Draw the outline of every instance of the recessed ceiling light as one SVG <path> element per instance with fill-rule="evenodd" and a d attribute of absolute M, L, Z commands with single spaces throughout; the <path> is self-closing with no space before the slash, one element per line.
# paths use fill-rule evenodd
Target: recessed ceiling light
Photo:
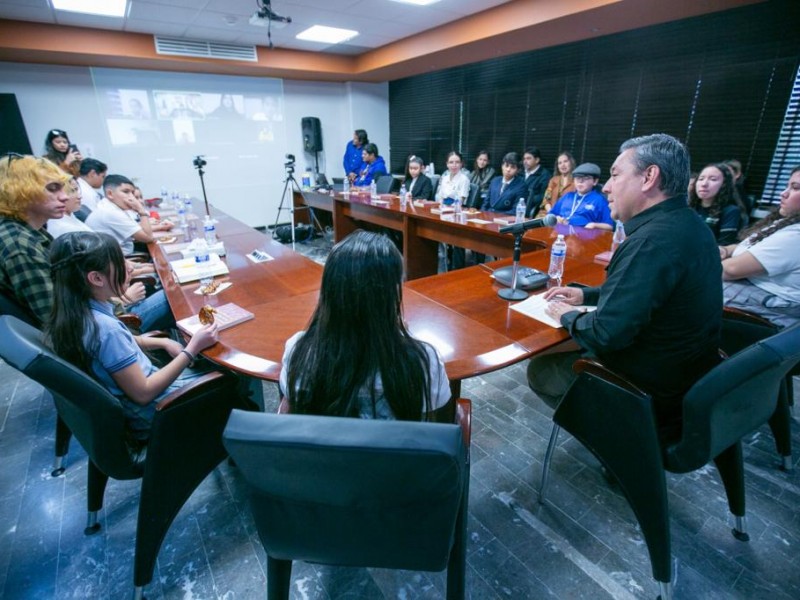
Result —
<path fill-rule="evenodd" d="M 58 10 L 113 17 L 124 17 L 126 12 L 127 0 L 51 0 L 54 9 Z"/>
<path fill-rule="evenodd" d="M 437 2 L 440 0 L 392 0 L 396 2 L 411 4 L 423 6 L 432 4 Z"/>
<path fill-rule="evenodd" d="M 358 35 L 358 31 L 330 27 L 324 26 L 316 25 L 307 29 L 296 36 L 297 39 L 334 44 L 346 41 Z"/>

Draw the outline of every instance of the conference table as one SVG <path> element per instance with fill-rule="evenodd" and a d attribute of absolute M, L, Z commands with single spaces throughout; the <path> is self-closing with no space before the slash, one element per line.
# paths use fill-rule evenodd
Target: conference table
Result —
<path fill-rule="evenodd" d="M 438 252 L 440 243 L 467 248 L 480 253 L 496 257 L 511 257 L 513 250 L 513 237 L 498 232 L 502 225 L 512 223 L 514 216 L 502 213 L 478 211 L 470 215 L 466 211 L 457 216 L 451 212 L 440 213 L 441 206 L 434 202 L 408 202 L 405 208 L 401 207 L 399 196 L 392 194 L 385 194 L 372 199 L 368 191 L 351 192 L 347 197 L 343 193 L 327 194 L 311 191 L 294 191 L 294 208 L 306 206 L 331 213 L 334 232 L 334 241 L 338 241 L 360 228 L 384 228 L 402 233 L 403 245 L 404 269 L 407 281 L 436 274 L 438 267 Z M 521 248 L 524 253 L 544 249 L 546 245 L 533 234 L 523 236 Z"/>
<path fill-rule="evenodd" d="M 220 332 L 219 342 L 202 353 L 211 361 L 246 375 L 272 381 L 278 381 L 285 341 L 297 331 L 305 329 L 317 302 L 322 273 L 322 266 L 230 216 L 214 209 L 217 235 L 225 244 L 228 274 L 216 279 L 231 282 L 232 286 L 216 295 L 203 296 L 195 293 L 199 283 L 179 284 L 168 263 L 181 255 L 165 253 L 166 246 L 155 241 L 148 246 L 176 321 L 194 315 L 204 305 L 218 306 L 232 302 L 253 313 L 255 318 Z M 443 358 L 454 394 L 459 394 L 461 380 L 499 369 L 559 345 L 570 337 L 563 329 L 555 329 L 510 309 L 511 303 L 496 296 L 500 287 L 491 277 L 490 270 L 510 263 L 510 259 L 415 279 L 403 285 L 403 315 L 411 334 L 434 345 Z M 610 247 L 611 233 L 577 228 L 565 231 L 569 250 L 563 281 L 577 281 L 591 285 L 601 282 L 604 277 L 604 266 L 593 261 L 594 255 Z M 548 248 L 558 229 L 531 230 L 525 236 L 530 246 L 538 249 L 523 255 L 521 264 L 546 271 L 549 255 Z M 456 239 L 458 223 L 443 221 L 446 225 L 434 225 L 432 217 L 424 216 L 427 225 L 404 229 L 404 249 L 417 243 L 408 236 L 421 230 L 447 232 L 436 236 Z M 273 259 L 255 264 L 246 256 L 256 249 L 267 254 Z M 389 213 L 367 223 L 386 222 L 398 217 Z M 385 213 L 400 212 L 390 205 L 380 207 Z M 512 236 L 502 236 L 508 244 Z"/>

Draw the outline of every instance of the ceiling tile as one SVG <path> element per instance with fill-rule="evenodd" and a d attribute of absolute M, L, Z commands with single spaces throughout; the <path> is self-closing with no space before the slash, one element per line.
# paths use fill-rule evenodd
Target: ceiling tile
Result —
<path fill-rule="evenodd" d="M 141 2 L 137 0 L 132 2 L 129 14 L 129 18 L 135 19 L 156 20 L 160 22 L 175 23 L 181 23 L 185 25 L 191 24 L 197 16 L 200 11 L 196 8 L 189 8 L 170 6 L 166 6 L 157 2 Z"/>
<path fill-rule="evenodd" d="M 187 25 L 183 24 L 162 23 L 147 20 L 133 19 L 127 19 L 124 28 L 125 31 L 140 33 L 147 33 L 157 35 L 172 37 L 181 37 L 186 29 Z"/>

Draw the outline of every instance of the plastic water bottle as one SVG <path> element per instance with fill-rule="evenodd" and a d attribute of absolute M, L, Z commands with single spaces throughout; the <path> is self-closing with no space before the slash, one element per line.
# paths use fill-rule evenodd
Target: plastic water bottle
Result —
<path fill-rule="evenodd" d="M 370 195 L 371 199 L 376 199 L 379 197 L 377 191 L 377 186 L 375 181 L 373 180 L 370 185 Z"/>
<path fill-rule="evenodd" d="M 459 216 L 462 212 L 462 202 L 460 197 L 457 197 L 454 201 L 453 205 L 454 211 L 454 215 Z"/>
<path fill-rule="evenodd" d="M 548 272 L 548 276 L 552 279 L 560 280 L 563 275 L 565 258 L 566 258 L 566 243 L 563 234 L 559 234 L 551 249 L 551 257 Z"/>
<path fill-rule="evenodd" d="M 515 223 L 521 223 L 525 221 L 526 205 L 525 198 L 521 197 L 518 202 L 516 209 Z"/>
<path fill-rule="evenodd" d="M 350 194 L 350 183 L 349 178 L 346 177 L 344 180 L 343 187 L 343 194 L 345 198 L 349 198 Z"/>
<path fill-rule="evenodd" d="M 183 202 L 187 216 L 193 213 L 193 204 L 192 199 L 189 194 L 183 193 Z"/>
<path fill-rule="evenodd" d="M 305 190 L 309 190 L 311 187 L 311 174 L 308 169 L 303 172 L 301 181 L 302 183 L 302 188 Z"/>
<path fill-rule="evenodd" d="M 618 246 L 626 239 L 626 235 L 623 223 L 619 220 L 617 220 L 615 229 L 612 240 L 611 253 L 615 252 Z"/>
<path fill-rule="evenodd" d="M 183 228 L 186 228 L 187 224 L 186 209 L 185 205 L 179 201 L 176 203 L 176 207 L 179 225 Z"/>
<path fill-rule="evenodd" d="M 407 190 L 405 184 L 402 184 L 399 193 L 400 206 L 401 210 L 406 210 L 407 206 Z"/>
<path fill-rule="evenodd" d="M 208 245 L 204 239 L 200 239 L 196 244 L 195 261 L 200 277 L 200 282 L 201 286 L 208 286 L 213 280 L 213 275 L 211 270 L 210 257 Z"/>
<path fill-rule="evenodd" d="M 162 210 L 166 210 L 168 207 L 169 193 L 166 187 L 162 187 L 160 192 L 161 204 L 160 206 Z"/>
<path fill-rule="evenodd" d="M 172 206 L 178 213 L 181 204 L 180 197 L 177 191 L 173 191 L 171 196 Z"/>
<path fill-rule="evenodd" d="M 212 246 L 216 244 L 217 240 L 214 222 L 209 215 L 206 215 L 204 222 L 204 238 L 208 246 Z"/>

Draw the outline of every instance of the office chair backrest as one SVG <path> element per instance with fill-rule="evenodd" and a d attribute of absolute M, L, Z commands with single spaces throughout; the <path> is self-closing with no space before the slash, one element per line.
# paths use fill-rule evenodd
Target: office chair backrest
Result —
<path fill-rule="evenodd" d="M 435 198 L 438 188 L 440 181 L 441 176 L 437 174 L 435 174 L 430 176 L 431 181 L 432 185 L 432 194 L 433 198 Z"/>
<path fill-rule="evenodd" d="M 470 189 L 466 204 L 466 208 L 480 208 L 480 202 L 478 199 L 479 186 L 474 183 L 470 183 Z"/>
<path fill-rule="evenodd" d="M 376 180 L 376 188 L 378 194 L 387 194 L 395 192 L 399 189 L 399 182 L 390 174 L 381 174 Z"/>
<path fill-rule="evenodd" d="M 745 348 L 711 370 L 690 389 L 683 400 L 683 434 L 679 443 L 667 449 L 665 460 L 668 470 L 675 472 L 687 472 L 700 467 L 758 427 L 767 422 L 774 412 L 782 379 L 800 359 L 800 323 Z"/>
<path fill-rule="evenodd" d="M 35 327 L 40 327 L 40 324 L 33 314 L 22 306 L 9 292 L 2 290 L 0 293 L 0 315 L 11 315 Z"/>
<path fill-rule="evenodd" d="M 223 437 L 224 444 L 251 487 L 251 508 L 267 555 L 282 560 L 295 559 L 328 564 L 435 571 L 445 569 L 454 538 L 455 526 L 467 474 L 466 455 L 459 425 L 256 413 L 237 411 L 232 412 Z"/>
<path fill-rule="evenodd" d="M 10 365 L 48 389 L 53 396 L 60 416 L 98 467 L 111 477 L 119 479 L 133 479 L 141 476 L 141 456 L 129 448 L 126 442 L 125 418 L 119 400 L 113 396 L 102 386 L 82 371 L 52 353 L 45 345 L 40 331 L 14 317 L 7 315 L 0 317 L 0 357 Z"/>

